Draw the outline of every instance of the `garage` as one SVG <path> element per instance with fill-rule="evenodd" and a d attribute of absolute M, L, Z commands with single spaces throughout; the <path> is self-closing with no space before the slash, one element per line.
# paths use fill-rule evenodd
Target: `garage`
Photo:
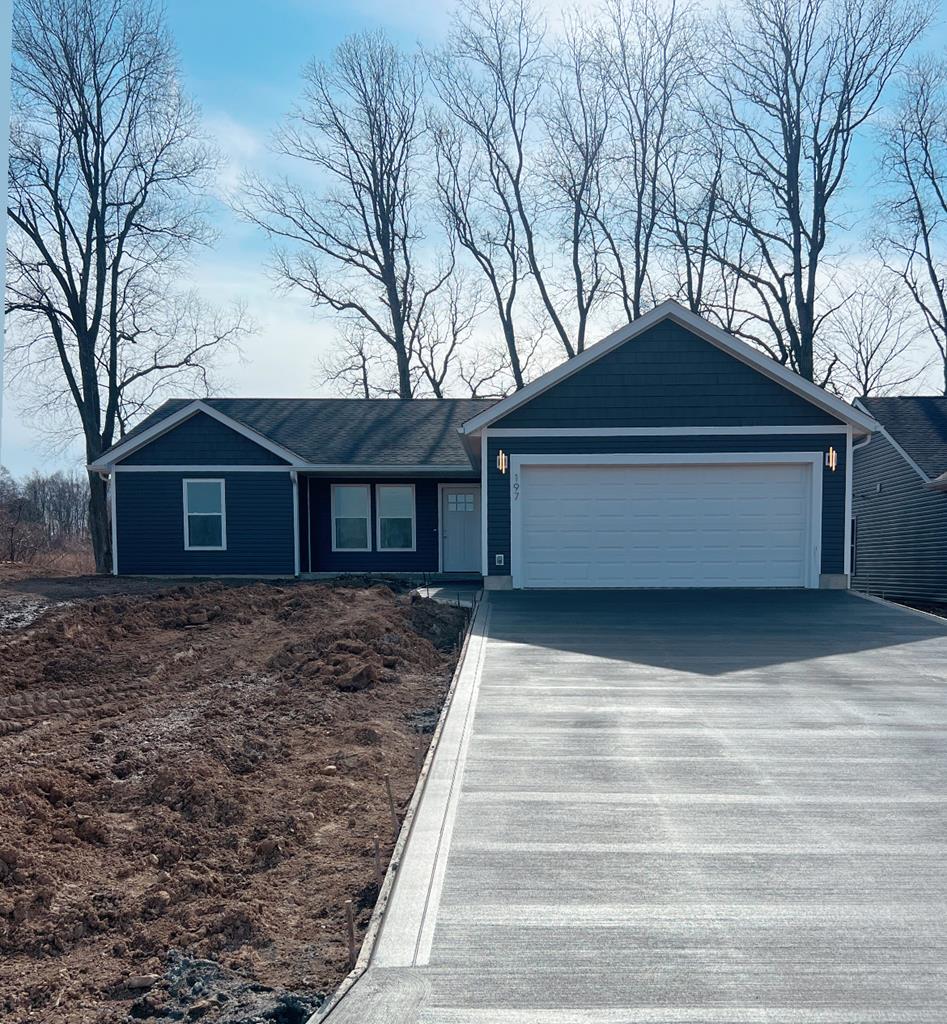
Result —
<path fill-rule="evenodd" d="M 513 462 L 512 573 L 515 587 L 818 587 L 821 532 L 820 453 L 786 452 L 768 454 L 730 453 L 687 455 L 586 456 L 579 460 L 557 455 L 516 457 Z"/>

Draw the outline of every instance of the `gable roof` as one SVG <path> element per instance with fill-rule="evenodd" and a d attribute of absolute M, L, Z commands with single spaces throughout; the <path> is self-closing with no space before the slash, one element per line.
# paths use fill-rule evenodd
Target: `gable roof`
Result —
<path fill-rule="evenodd" d="M 291 465 L 299 467 L 379 468 L 386 467 L 439 467 L 462 470 L 471 469 L 471 461 L 458 430 L 463 422 L 493 404 L 493 400 L 455 399 L 298 399 L 214 398 L 197 400 L 170 399 L 101 456 L 90 468 L 103 470 L 191 416 L 201 412 L 210 415 L 287 459 Z"/>
<path fill-rule="evenodd" d="M 947 396 L 905 396 L 901 397 L 871 397 L 859 399 L 857 404 L 863 408 L 879 422 L 888 437 L 926 480 L 932 480 L 947 472 Z"/>
<path fill-rule="evenodd" d="M 712 324 L 670 298 L 632 322 L 623 326 L 604 339 L 473 417 L 462 425 L 465 435 L 479 432 L 620 346 L 632 341 L 665 319 L 671 319 L 698 337 L 754 369 L 844 423 L 852 426 L 858 435 L 870 434 L 877 426 L 872 417 L 805 379 L 763 353 Z"/>

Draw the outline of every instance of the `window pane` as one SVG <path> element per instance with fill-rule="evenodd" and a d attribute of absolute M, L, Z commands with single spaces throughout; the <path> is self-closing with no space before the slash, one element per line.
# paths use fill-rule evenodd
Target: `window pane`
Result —
<path fill-rule="evenodd" d="M 380 547 L 385 548 L 412 548 L 412 518 L 386 518 L 381 520 L 380 529 Z"/>
<path fill-rule="evenodd" d="M 222 547 L 222 517 L 218 515 L 196 515 L 190 514 L 188 518 L 188 545 L 194 547 Z"/>
<path fill-rule="evenodd" d="M 334 489 L 334 510 L 337 518 L 356 518 L 369 516 L 369 488 L 365 486 L 339 486 Z"/>
<path fill-rule="evenodd" d="M 409 486 L 396 486 L 388 485 L 378 487 L 378 513 L 380 517 L 406 518 L 410 519 L 414 514 L 413 489 Z"/>
<path fill-rule="evenodd" d="M 337 518 L 335 520 L 335 548 L 340 549 L 364 549 L 368 547 L 368 521 L 363 518 Z"/>
<path fill-rule="evenodd" d="M 222 513 L 221 490 L 220 482 L 212 482 L 190 481 L 187 485 L 187 512 L 192 513 Z"/>

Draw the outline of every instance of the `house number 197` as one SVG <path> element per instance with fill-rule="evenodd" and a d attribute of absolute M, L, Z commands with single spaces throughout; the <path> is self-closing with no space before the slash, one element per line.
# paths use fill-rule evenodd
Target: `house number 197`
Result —
<path fill-rule="evenodd" d="M 514 472 L 512 480 L 513 500 L 514 502 L 518 501 L 520 489 L 519 478 L 519 474 Z"/>

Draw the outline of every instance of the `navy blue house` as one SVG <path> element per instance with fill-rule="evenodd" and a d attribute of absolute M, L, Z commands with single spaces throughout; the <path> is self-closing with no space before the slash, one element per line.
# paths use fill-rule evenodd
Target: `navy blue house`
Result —
<path fill-rule="evenodd" d="M 857 404 L 881 425 L 871 438 L 858 444 L 854 454 L 852 545 L 852 584 L 855 589 L 880 596 L 947 603 L 947 397 L 884 397 L 860 399 Z"/>
<path fill-rule="evenodd" d="M 850 573 L 853 445 L 877 427 L 867 410 L 853 408 L 670 300 L 504 400 L 205 399 L 167 401 L 91 467 L 110 479 L 116 574 L 292 576 L 311 573 L 380 572 L 483 575 L 487 587 L 847 587 Z"/>

